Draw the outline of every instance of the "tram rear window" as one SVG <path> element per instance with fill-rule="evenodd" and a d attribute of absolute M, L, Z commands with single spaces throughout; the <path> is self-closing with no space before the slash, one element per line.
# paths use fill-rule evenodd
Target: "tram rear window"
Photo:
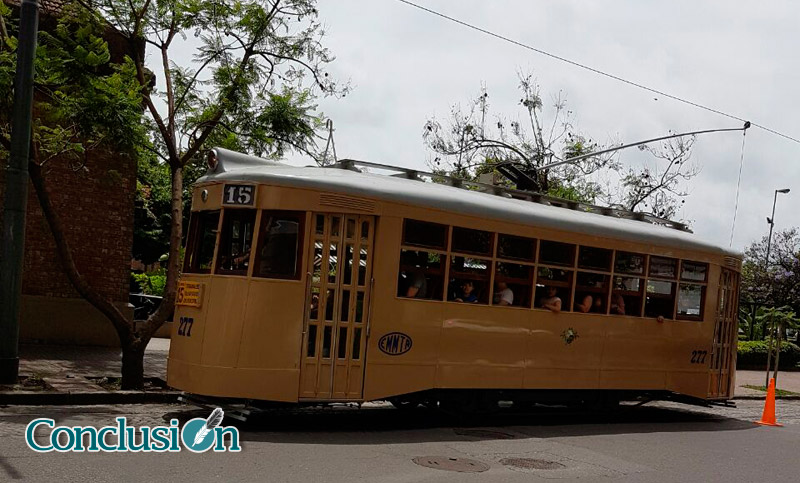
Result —
<path fill-rule="evenodd" d="M 302 212 L 275 212 L 265 211 L 262 215 L 258 246 L 253 275 L 257 277 L 285 279 L 299 279 L 300 275 L 302 255 L 301 248 L 302 244 L 303 224 L 306 214 Z"/>
<path fill-rule="evenodd" d="M 247 275 L 249 265 L 254 226 L 255 222 L 256 210 L 242 209 L 229 209 L 224 212 L 221 237 L 217 260 L 216 273 L 231 275 Z"/>
<path fill-rule="evenodd" d="M 184 264 L 184 272 L 189 273 L 210 273 L 211 267 L 217 235 L 220 213 L 219 211 L 200 211 L 192 213 L 189 230 L 189 234 L 186 247 L 186 252 Z"/>

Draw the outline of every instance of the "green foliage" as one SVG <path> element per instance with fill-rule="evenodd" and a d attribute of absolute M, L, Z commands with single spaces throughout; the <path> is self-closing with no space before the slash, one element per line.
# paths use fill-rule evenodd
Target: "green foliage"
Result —
<path fill-rule="evenodd" d="M 737 353 L 737 369 L 765 370 L 769 345 L 769 341 L 739 341 Z M 781 344 L 781 348 L 779 364 L 782 370 L 795 368 L 800 360 L 800 348 L 795 344 L 784 341 Z"/>
<path fill-rule="evenodd" d="M 166 284 L 166 272 L 163 268 L 156 271 L 141 273 L 132 273 L 131 275 L 133 279 L 139 286 L 142 293 L 149 295 L 163 296 Z"/>
<path fill-rule="evenodd" d="M 771 306 L 788 306 L 796 313 L 800 313 L 800 229 L 792 228 L 787 230 L 779 231 L 773 234 L 770 250 L 768 264 L 766 259 L 768 241 L 766 236 L 759 240 L 752 243 L 745 251 L 744 262 L 742 272 L 741 293 L 742 299 Z"/>

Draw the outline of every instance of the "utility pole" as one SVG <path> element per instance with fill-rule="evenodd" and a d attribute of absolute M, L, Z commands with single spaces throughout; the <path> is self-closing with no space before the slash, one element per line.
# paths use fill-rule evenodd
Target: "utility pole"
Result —
<path fill-rule="evenodd" d="M 18 347 L 19 331 L 19 311 L 24 250 L 28 180 L 28 165 L 30 153 L 34 70 L 34 63 L 38 33 L 38 0 L 22 0 L 21 4 L 13 110 L 9 164 L 6 170 L 6 183 L 2 229 L 2 248 L 0 254 L 0 383 L 9 384 L 17 383 L 19 367 Z"/>
<path fill-rule="evenodd" d="M 765 381 L 765 387 L 769 386 L 769 377 L 771 361 L 774 355 L 775 363 L 775 373 L 774 377 L 777 377 L 778 366 L 777 366 L 779 358 L 781 338 L 779 332 L 777 347 L 773 355 L 773 333 L 775 328 L 773 323 L 774 317 L 774 305 L 770 317 L 770 328 L 766 376 Z M 767 217 L 767 221 L 770 226 L 765 262 L 765 274 L 769 277 L 769 259 L 771 247 L 771 240 L 773 232 L 776 203 L 778 194 L 789 194 L 790 188 L 784 189 L 775 189 L 774 194 L 772 213 L 772 217 Z M 770 288 L 774 286 L 772 279 L 770 279 Z M 773 298 L 773 304 L 775 302 Z"/>

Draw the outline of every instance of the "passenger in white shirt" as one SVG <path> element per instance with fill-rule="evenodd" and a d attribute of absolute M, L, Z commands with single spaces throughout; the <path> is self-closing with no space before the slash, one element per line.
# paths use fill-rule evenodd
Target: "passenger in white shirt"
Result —
<path fill-rule="evenodd" d="M 514 299 L 513 291 L 509 288 L 505 282 L 499 281 L 496 284 L 496 288 L 493 301 L 495 305 L 509 306 L 513 304 L 513 297 Z"/>

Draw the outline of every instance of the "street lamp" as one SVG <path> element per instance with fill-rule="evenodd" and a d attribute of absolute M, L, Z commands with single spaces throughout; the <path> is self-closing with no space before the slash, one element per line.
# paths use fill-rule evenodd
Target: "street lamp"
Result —
<path fill-rule="evenodd" d="M 774 225 L 774 216 L 777 197 L 777 193 L 786 194 L 790 192 L 789 188 L 775 190 L 771 217 L 767 217 L 767 221 L 770 226 L 765 263 L 765 273 L 768 277 L 769 265 L 769 258 L 771 246 L 771 241 Z M 769 380 L 770 364 L 772 356 L 773 333 L 774 329 L 773 324 L 770 324 L 770 337 L 768 353 L 765 387 L 769 385 Z M 777 378 L 779 356 L 780 352 L 780 346 L 781 338 L 779 333 L 778 342 L 777 353 L 775 357 L 775 370 L 774 377 Z M 765 331 L 766 329 L 766 320 L 765 322 Z"/>

